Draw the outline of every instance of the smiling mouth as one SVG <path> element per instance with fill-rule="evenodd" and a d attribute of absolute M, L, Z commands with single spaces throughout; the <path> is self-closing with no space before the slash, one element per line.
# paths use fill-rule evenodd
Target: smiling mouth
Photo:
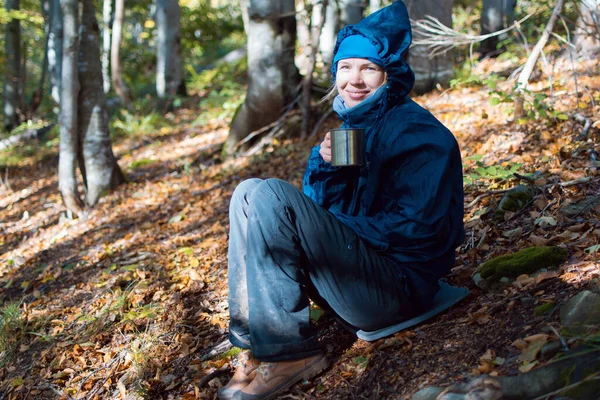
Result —
<path fill-rule="evenodd" d="M 366 91 L 356 92 L 352 92 L 348 91 L 346 92 L 351 99 L 359 99 L 364 97 L 368 95 L 370 93 Z"/>

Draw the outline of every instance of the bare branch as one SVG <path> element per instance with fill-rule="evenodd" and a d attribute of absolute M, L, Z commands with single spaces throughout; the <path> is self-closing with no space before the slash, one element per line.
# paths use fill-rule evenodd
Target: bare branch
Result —
<path fill-rule="evenodd" d="M 445 53 L 453 48 L 463 45 L 472 45 L 487 39 L 493 37 L 506 33 L 512 30 L 519 29 L 521 24 L 535 14 L 529 14 L 507 28 L 484 35 L 474 35 L 457 31 L 444 25 L 438 19 L 428 15 L 423 19 L 410 21 L 413 28 L 413 32 L 416 38 L 411 45 L 424 45 L 431 49 L 429 56 L 433 57 L 437 55 Z"/>

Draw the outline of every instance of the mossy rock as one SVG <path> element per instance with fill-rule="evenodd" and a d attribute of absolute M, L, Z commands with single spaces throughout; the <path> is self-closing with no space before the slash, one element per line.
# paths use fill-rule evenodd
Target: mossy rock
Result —
<path fill-rule="evenodd" d="M 504 220 L 504 216 L 507 211 L 512 212 L 517 212 L 527 205 L 533 198 L 536 191 L 532 186 L 520 185 L 504 194 L 504 195 L 500 201 L 496 210 L 493 215 L 493 220 L 496 222 L 500 222 Z"/>
<path fill-rule="evenodd" d="M 521 250 L 513 254 L 503 255 L 490 260 L 483 264 L 481 268 L 481 276 L 489 281 L 494 282 L 499 280 L 503 277 L 513 278 L 523 274 L 530 274 L 540 269 L 545 268 L 556 267 L 567 260 L 568 253 L 566 249 L 556 246 L 542 246 L 540 247 L 532 247 Z"/>

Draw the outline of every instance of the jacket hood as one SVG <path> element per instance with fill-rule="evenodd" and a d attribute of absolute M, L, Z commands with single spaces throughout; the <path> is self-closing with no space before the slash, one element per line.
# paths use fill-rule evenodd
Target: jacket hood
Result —
<path fill-rule="evenodd" d="M 411 25 L 406 7 L 402 0 L 398 0 L 392 4 L 368 16 L 356 24 L 346 26 L 338 33 L 337 40 L 334 50 L 334 58 L 341 43 L 346 37 L 354 35 L 362 35 L 371 41 L 383 62 L 383 66 L 388 76 L 389 98 L 391 104 L 407 95 L 413 87 L 415 79 L 414 74 L 406 61 L 407 53 L 412 41 Z M 337 70 L 337 62 L 331 68 L 334 83 Z"/>

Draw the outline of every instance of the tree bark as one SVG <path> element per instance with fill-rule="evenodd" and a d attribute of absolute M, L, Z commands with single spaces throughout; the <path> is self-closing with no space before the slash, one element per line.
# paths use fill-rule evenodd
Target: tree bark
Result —
<path fill-rule="evenodd" d="M 50 17 L 52 20 L 51 25 L 52 27 L 49 39 L 48 50 L 48 71 L 50 76 L 51 90 L 51 95 L 56 104 L 60 104 L 61 83 L 62 75 L 63 36 L 63 21 L 60 0 L 51 0 Z"/>
<path fill-rule="evenodd" d="M 113 17 L 112 14 L 112 0 L 103 0 L 103 15 L 102 56 L 102 66 L 103 88 L 105 94 L 109 93 L 111 86 L 110 60 L 111 50 L 111 29 Z"/>
<path fill-rule="evenodd" d="M 575 43 L 577 51 L 584 56 L 594 57 L 600 54 L 600 4 L 598 4 L 597 0 L 582 0 L 579 7 L 580 13 L 577 23 L 577 28 L 575 32 Z"/>
<path fill-rule="evenodd" d="M 100 35 L 93 0 L 83 0 L 83 7 L 80 42 L 80 49 L 78 70 L 81 87 L 79 94 L 78 111 L 78 131 L 81 139 L 87 191 L 86 196 L 86 204 L 93 207 L 107 190 L 114 188 L 125 180 L 113 154 L 111 144 L 108 127 L 108 115 L 105 102 L 105 96 L 102 85 L 102 75 L 100 57 Z"/>
<path fill-rule="evenodd" d="M 337 37 L 338 31 L 343 27 L 341 21 L 340 14 L 341 12 L 338 6 L 338 1 L 329 1 L 327 7 L 324 18 L 325 20 L 321 33 L 318 45 L 319 47 L 319 52 L 324 65 L 323 64 L 324 73 L 329 75 L 329 72 L 333 58 L 333 53 Z"/>
<path fill-rule="evenodd" d="M 79 22 L 78 17 L 78 0 L 59 0 L 63 16 L 64 28 L 61 88 L 60 132 L 59 179 L 59 188 L 66 208 L 79 216 L 83 215 L 84 205 L 79 195 L 77 187 L 76 170 L 78 147 L 77 122 L 77 106 L 79 86 L 77 67 Z"/>
<path fill-rule="evenodd" d="M 158 96 L 161 99 L 174 96 L 182 89 L 182 73 L 180 19 L 180 8 L 177 0 L 157 0 L 156 22 L 157 32 L 157 67 L 156 88 Z"/>
<path fill-rule="evenodd" d="M 13 19 L 6 25 L 5 32 L 5 45 L 6 71 L 4 89 L 4 127 L 8 132 L 18 126 L 20 122 L 20 106 L 22 102 L 21 79 L 21 62 L 20 39 L 20 21 L 17 19 Z M 6 0 L 5 7 L 8 12 L 20 9 L 20 0 Z"/>
<path fill-rule="evenodd" d="M 501 30 L 511 25 L 514 21 L 514 9 L 516 5 L 516 0 L 483 0 L 483 4 L 481 18 L 481 35 L 485 35 L 491 33 Z M 505 35 L 495 36 L 487 39 L 482 42 L 479 48 L 480 53 L 484 56 L 490 54 L 499 54 L 497 47 L 499 40 L 506 38 L 506 33 Z"/>
<path fill-rule="evenodd" d="M 370 0 L 369 5 L 370 13 L 374 13 L 375 12 L 381 8 L 381 0 Z"/>
<path fill-rule="evenodd" d="M 230 127 L 229 135 L 224 148 L 225 153 L 232 154 L 236 143 L 254 131 L 277 120 L 285 107 L 293 98 L 294 92 L 300 77 L 294 62 L 294 56 L 296 37 L 296 25 L 294 0 L 269 1 L 259 0 L 248 0 L 249 21 L 247 45 L 248 49 L 248 87 L 245 101 L 236 113 Z"/>
<path fill-rule="evenodd" d="M 364 14 L 365 4 L 363 0 L 338 0 L 340 5 L 340 15 L 342 26 L 351 24 L 355 24 L 362 19 Z"/>
<path fill-rule="evenodd" d="M 522 70 L 517 81 L 515 98 L 514 103 L 514 118 L 520 118 L 524 116 L 523 101 L 522 92 L 527 89 L 530 76 L 540 55 L 550 36 L 561 13 L 565 0 L 557 0 L 557 1 L 552 14 L 540 38 L 533 49 L 527 60 L 525 65 Z"/>
<path fill-rule="evenodd" d="M 439 84 L 446 85 L 453 76 L 453 61 L 451 52 L 449 52 L 430 58 L 428 47 L 421 45 L 416 45 L 410 48 L 409 57 L 409 63 L 415 74 L 415 80 L 414 91 L 418 94 L 422 94 L 432 90 Z M 452 12 L 453 0 L 432 0 L 427 2 L 415 0 L 406 0 L 405 2 L 411 19 L 416 20 L 423 19 L 426 15 L 430 15 L 436 18 L 445 25 L 452 28 Z"/>
<path fill-rule="evenodd" d="M 124 0 L 115 0 L 115 13 L 112 32 L 111 51 L 111 69 L 112 81 L 115 91 L 124 104 L 128 104 L 132 101 L 130 92 L 122 78 L 120 54 L 120 49 L 124 16 Z"/>
<path fill-rule="evenodd" d="M 303 117 L 301 131 L 302 129 L 301 136 L 304 140 L 308 136 L 311 125 L 312 113 L 311 104 L 313 77 L 321 34 L 326 20 L 328 5 L 328 0 L 322 0 L 320 9 L 321 13 L 321 18 L 318 24 L 312 29 L 311 36 L 312 41 L 311 46 L 311 51 L 307 71 L 303 83 L 303 92 L 302 101 Z"/>

